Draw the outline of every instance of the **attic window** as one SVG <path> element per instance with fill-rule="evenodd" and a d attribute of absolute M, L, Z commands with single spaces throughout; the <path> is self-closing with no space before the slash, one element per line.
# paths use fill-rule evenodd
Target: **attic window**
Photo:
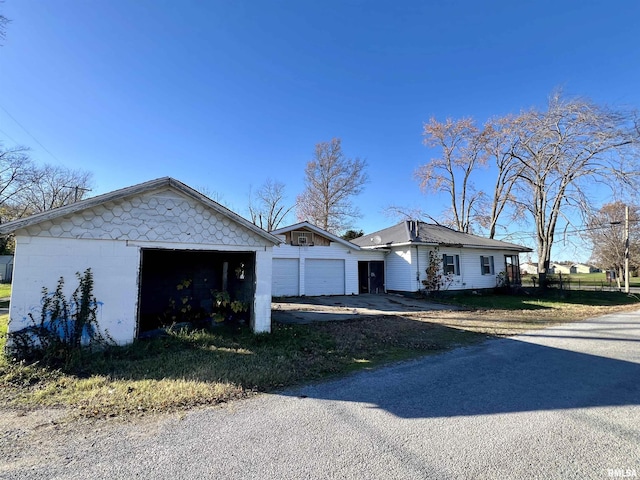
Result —
<path fill-rule="evenodd" d="M 306 233 L 299 233 L 297 239 L 298 246 L 299 245 L 306 245 L 310 242 L 308 242 L 308 237 Z"/>

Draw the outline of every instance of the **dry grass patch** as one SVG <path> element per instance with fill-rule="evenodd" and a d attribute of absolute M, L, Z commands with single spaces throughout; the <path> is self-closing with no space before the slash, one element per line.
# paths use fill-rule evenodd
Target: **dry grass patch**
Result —
<path fill-rule="evenodd" d="M 377 317 L 343 322 L 332 322 L 314 325 L 275 325 L 271 335 L 253 335 L 248 330 L 226 329 L 176 334 L 123 347 L 113 348 L 86 357 L 81 364 L 68 371 L 54 370 L 38 365 L 24 365 L 3 359 L 0 363 L 0 400 L 9 407 L 20 408 L 66 407 L 74 416 L 91 417 L 108 417 L 144 414 L 150 412 L 170 412 L 202 405 L 212 405 L 262 392 L 316 380 L 390 362 L 444 350 L 484 339 L 484 335 L 405 318 Z"/>
<path fill-rule="evenodd" d="M 579 299 L 537 300 L 529 298 L 469 297 L 467 301 L 476 303 L 470 311 L 411 313 L 401 316 L 382 316 L 307 325 L 275 325 L 271 334 L 255 335 L 244 329 L 217 328 L 211 331 L 185 332 L 114 348 L 83 357 L 81 363 L 66 371 L 52 369 L 39 365 L 24 365 L 0 356 L 0 404 L 8 408 L 29 409 L 63 407 L 74 417 L 122 417 L 160 412 L 172 412 L 203 405 L 213 405 L 284 387 L 317 380 L 391 362 L 420 356 L 482 341 L 491 335 L 512 335 L 528 330 L 623 310 L 638 309 L 638 303 L 616 305 L 609 297 L 599 302 L 591 298 L 580 303 Z M 7 320 L 0 316 L 0 349 Z M 481 307 L 479 302 L 484 302 L 494 308 Z"/>

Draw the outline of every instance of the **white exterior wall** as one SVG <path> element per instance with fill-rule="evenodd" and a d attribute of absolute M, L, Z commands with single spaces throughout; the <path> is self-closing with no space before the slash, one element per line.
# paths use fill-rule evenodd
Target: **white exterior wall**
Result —
<path fill-rule="evenodd" d="M 418 290 L 416 276 L 416 268 L 413 264 L 413 258 L 415 254 L 415 248 L 403 247 L 395 248 L 386 256 L 385 267 L 385 281 L 387 290 L 412 292 Z"/>
<path fill-rule="evenodd" d="M 460 275 L 452 276 L 452 283 L 445 289 L 449 290 L 482 289 L 496 287 L 496 276 L 505 269 L 504 255 L 514 255 L 513 251 L 466 248 L 438 248 L 439 265 L 442 265 L 442 255 L 459 255 Z M 386 286 L 388 290 L 415 292 L 424 288 L 422 281 L 426 279 L 426 269 L 428 264 L 430 247 L 426 246 L 418 246 L 417 251 L 415 246 L 411 247 L 395 247 L 386 258 L 385 265 L 385 276 Z M 482 275 L 480 260 L 480 256 L 494 256 L 494 273 L 490 275 Z"/>
<path fill-rule="evenodd" d="M 357 261 L 382 261 L 386 260 L 386 257 L 389 252 L 378 250 L 361 250 L 353 253 L 357 255 Z"/>
<path fill-rule="evenodd" d="M 450 290 L 462 290 L 487 289 L 496 287 L 497 283 L 497 275 L 505 271 L 505 255 L 512 255 L 517 254 L 513 251 L 465 248 L 459 248 L 455 249 L 447 248 L 442 248 L 439 252 L 441 258 L 443 254 L 452 255 L 459 255 L 460 265 L 460 275 L 453 276 L 453 281 L 448 288 Z M 494 273 L 490 275 L 483 275 L 481 269 L 480 256 L 493 256 L 494 262 Z"/>
<path fill-rule="evenodd" d="M 83 273 L 87 268 L 91 268 L 94 280 L 94 295 L 100 304 L 97 315 L 101 331 L 107 331 L 117 343 L 128 343 L 135 338 L 137 324 L 138 286 L 140 259 L 140 249 L 136 247 L 128 247 L 124 241 L 63 239 L 47 237 L 31 237 L 23 235 L 16 235 L 16 252 L 11 302 L 9 331 L 14 331 L 29 326 L 28 316 L 29 312 L 39 322 L 43 286 L 53 293 L 60 277 L 64 277 L 64 295 L 68 299 L 79 284 L 75 272 Z"/>
<path fill-rule="evenodd" d="M 344 260 L 345 266 L 345 294 L 349 295 L 354 294 L 358 294 L 358 251 L 335 242 L 331 242 L 330 246 L 295 246 L 286 244 L 282 244 L 273 248 L 273 258 L 286 258 L 299 260 L 299 295 L 306 295 L 305 288 L 305 263 L 307 259 L 335 259 Z"/>
<path fill-rule="evenodd" d="M 537 264 L 528 263 L 524 263 L 520 265 L 520 270 L 525 274 L 537 275 L 538 271 L 538 269 Z"/>
<path fill-rule="evenodd" d="M 255 268 L 256 281 L 253 313 L 251 321 L 254 332 L 258 333 L 271 331 L 271 297 L 272 277 L 271 279 L 272 248 L 270 247 L 262 251 L 256 251 Z"/>
<path fill-rule="evenodd" d="M 165 189 L 100 205 L 68 216 L 37 224 L 16 232 L 16 246 L 9 329 L 14 331 L 27 326 L 27 316 L 30 312 L 38 319 L 43 287 L 53 292 L 60 277 L 65 279 L 65 292 L 67 299 L 78 284 L 76 273 L 91 268 L 94 279 L 94 294 L 100 305 L 98 315 L 99 326 L 121 344 L 133 341 L 136 335 L 138 310 L 140 254 L 142 248 L 247 252 L 255 252 L 256 285 L 251 323 L 257 333 L 271 330 L 271 266 L 272 244 L 244 226 L 190 198 L 169 189 Z"/>

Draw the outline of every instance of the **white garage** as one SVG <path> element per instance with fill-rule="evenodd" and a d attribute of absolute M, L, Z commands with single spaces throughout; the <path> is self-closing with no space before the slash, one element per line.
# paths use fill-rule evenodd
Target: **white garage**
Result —
<path fill-rule="evenodd" d="M 273 249 L 273 262 L 272 291 L 275 296 L 310 296 L 359 294 L 358 279 L 358 264 L 360 247 L 315 226 L 307 222 L 303 222 L 270 232 L 284 242 Z"/>
<path fill-rule="evenodd" d="M 310 296 L 329 295 L 345 295 L 345 259 L 313 259 L 307 258 L 305 264 L 305 294 Z"/>
<path fill-rule="evenodd" d="M 272 283 L 272 296 L 299 296 L 299 259 L 295 258 L 273 258 Z"/>
<path fill-rule="evenodd" d="M 15 233 L 16 249 L 9 331 L 17 331 L 29 327 L 29 314 L 37 315 L 41 311 L 43 286 L 52 290 L 61 277 L 66 279 L 64 296 L 72 295 L 76 275 L 89 270 L 93 273 L 95 297 L 99 303 L 97 314 L 99 326 L 119 344 L 129 343 L 142 334 L 174 322 L 166 313 L 178 315 L 175 304 L 182 300 L 197 319 L 214 313 L 213 292 L 224 292 L 243 305 L 245 317 L 255 332 L 269 332 L 271 327 L 272 252 L 279 239 L 175 179 L 163 178 L 129 187 L 1 225 L 0 234 Z"/>

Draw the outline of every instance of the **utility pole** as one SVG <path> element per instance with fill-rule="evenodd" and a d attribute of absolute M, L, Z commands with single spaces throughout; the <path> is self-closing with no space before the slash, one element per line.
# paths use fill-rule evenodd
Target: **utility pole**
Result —
<path fill-rule="evenodd" d="M 77 202 L 79 197 L 80 197 L 80 191 L 82 191 L 82 193 L 89 191 L 91 191 L 91 189 L 78 186 L 79 185 L 73 186 L 71 186 L 63 185 L 63 188 L 69 188 L 74 190 L 74 203 Z"/>

